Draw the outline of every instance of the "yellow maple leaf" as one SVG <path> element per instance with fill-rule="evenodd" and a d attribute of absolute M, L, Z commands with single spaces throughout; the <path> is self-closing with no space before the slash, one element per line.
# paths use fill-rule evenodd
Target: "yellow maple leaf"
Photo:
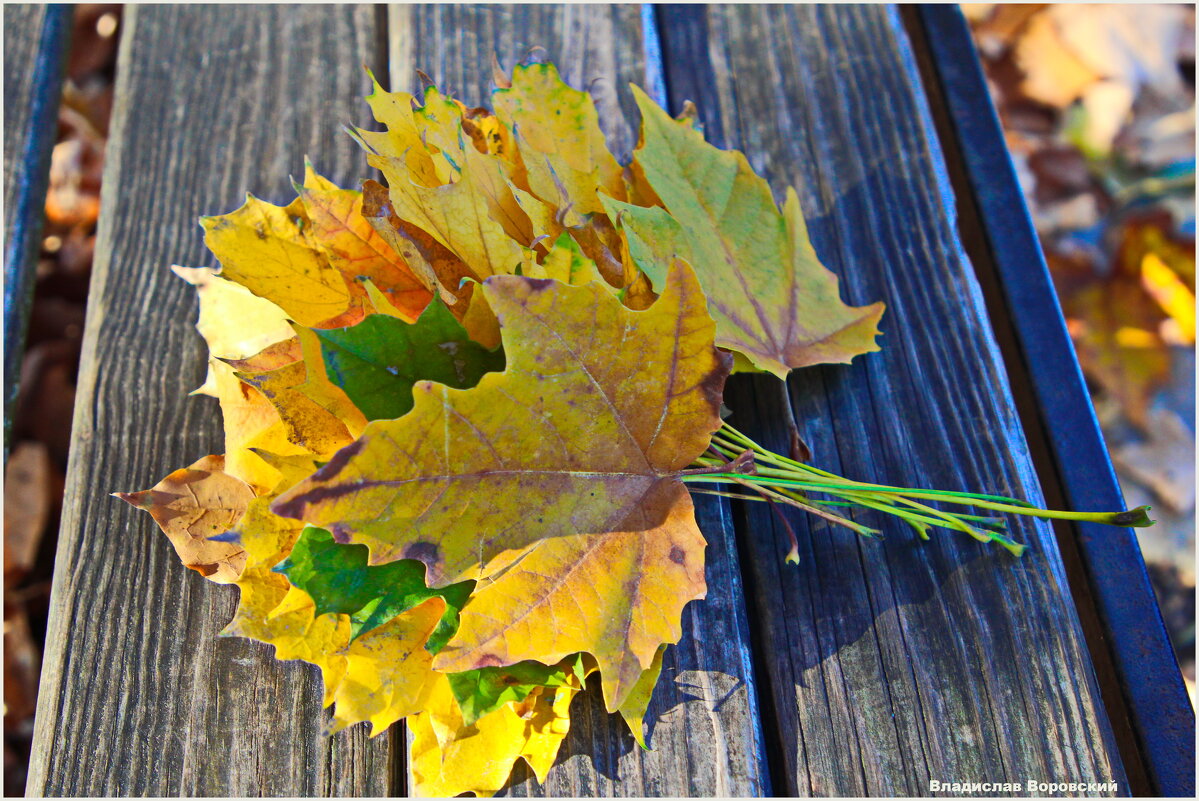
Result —
<path fill-rule="evenodd" d="M 371 721 L 373 738 L 398 720 L 421 711 L 437 677 L 431 669 L 432 656 L 424 646 L 447 607 L 444 599 L 434 596 L 352 641 L 343 651 L 346 661 L 346 671 L 335 695 L 334 731 L 364 720 Z"/>
<path fill-rule="evenodd" d="M 644 671 L 651 669 L 662 644 L 677 642 L 682 633 L 680 619 L 684 605 L 705 595 L 703 537 L 695 527 L 692 502 L 685 487 L 673 482 L 658 484 L 618 529 L 600 534 L 555 537 L 546 540 L 492 582 L 477 590 L 461 613 L 459 630 L 434 660 L 435 669 L 449 673 L 534 659 L 549 664 L 581 650 L 594 656 L 599 664 L 608 711 L 625 708 Z M 626 708 L 639 721 L 636 701 Z M 596 610 L 592 615 L 579 609 Z"/>
<path fill-rule="evenodd" d="M 422 141 L 413 110 L 415 99 L 413 95 L 402 92 L 389 92 L 383 89 L 368 69 L 372 82 L 372 93 L 365 98 L 376 121 L 386 126 L 386 130 L 379 132 L 351 129 L 351 135 L 368 151 L 389 154 L 403 158 L 412 177 L 423 185 L 431 187 L 441 185 L 433 160 Z"/>
<path fill-rule="evenodd" d="M 265 567 L 247 568 L 237 583 L 240 593 L 239 604 L 233 619 L 222 632 L 221 636 L 239 636 L 259 640 L 275 647 L 277 660 L 300 659 L 317 665 L 322 671 L 325 687 L 324 706 L 332 705 L 346 668 L 346 657 L 342 651 L 350 644 L 351 626 L 349 616 L 331 614 L 315 615 L 315 606 L 309 597 L 305 603 L 298 589 L 292 587 L 285 577 Z M 281 614 L 273 614 L 289 594 L 300 602 L 290 601 Z"/>
<path fill-rule="evenodd" d="M 316 326 L 328 323 L 337 324 L 346 315 L 353 316 L 351 289 L 342 273 L 332 266 L 304 230 L 308 223 L 302 202 L 298 199 L 286 207 L 276 206 L 247 194 L 246 202 L 240 208 L 226 215 L 202 217 L 200 221 L 205 231 L 205 243 L 221 263 L 223 276 L 244 286 L 256 295 L 276 303 L 294 320 L 306 326 Z"/>
<path fill-rule="evenodd" d="M 407 719 L 412 733 L 410 763 L 417 797 L 450 797 L 466 792 L 488 797 L 504 786 L 516 761 L 523 758 L 543 783 L 562 743 L 569 731 L 569 706 L 579 687 L 539 688 L 519 705 L 509 702 L 466 727 L 445 675 L 437 674 L 424 711 Z"/>
<path fill-rule="evenodd" d="M 273 303 L 255 295 L 242 286 L 219 276 L 217 270 L 208 267 L 190 268 L 175 265 L 170 268 L 176 275 L 197 288 L 199 311 L 196 327 L 208 346 L 211 357 L 236 359 L 245 358 L 261 351 L 271 345 L 293 335 L 285 312 Z M 211 364 L 204 384 L 192 393 L 217 397 L 216 381 Z"/>
<path fill-rule="evenodd" d="M 549 62 L 515 66 L 508 86 L 492 93 L 496 115 L 505 126 L 518 132 L 519 153 L 529 177 L 530 190 L 543 200 L 553 202 L 563 196 L 577 214 L 606 213 L 597 192 L 621 199 L 626 198 L 622 167 L 608 150 L 595 105 L 589 93 L 569 87 L 561 78 L 556 66 Z"/>
<path fill-rule="evenodd" d="M 228 214 L 201 218 L 206 244 L 222 264 L 221 275 L 280 307 L 290 318 L 307 327 L 343 327 L 363 318 L 368 304 L 362 278 L 368 278 L 413 320 L 432 296 L 404 259 L 362 214 L 363 195 L 355 190 L 341 189 L 315 172 L 311 164 L 306 162 L 305 184 L 296 187 L 299 196 L 284 208 L 248 195 L 244 206 Z"/>

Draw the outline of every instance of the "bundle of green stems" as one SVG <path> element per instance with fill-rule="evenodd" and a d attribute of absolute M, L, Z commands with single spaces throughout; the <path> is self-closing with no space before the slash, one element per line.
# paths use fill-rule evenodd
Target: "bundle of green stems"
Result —
<path fill-rule="evenodd" d="M 1045 518 L 1082 521 L 1123 526 L 1151 526 L 1147 506 L 1121 512 L 1074 512 L 1042 509 L 1022 500 L 986 494 L 941 490 L 903 488 L 855 481 L 769 451 L 727 423 L 714 434 L 709 448 L 679 479 L 691 485 L 737 485 L 750 492 L 692 487 L 692 491 L 745 500 L 791 505 L 870 538 L 881 533 L 832 510 L 843 508 L 873 509 L 900 518 L 912 527 L 921 539 L 928 539 L 930 527 L 955 529 L 983 542 L 997 542 L 1017 557 L 1023 553 L 1025 546 L 1009 537 L 1004 517 L 943 510 L 924 501 L 938 501 L 995 512 Z M 786 561 L 798 562 L 798 543 L 792 527 L 780 513 L 792 542 Z"/>

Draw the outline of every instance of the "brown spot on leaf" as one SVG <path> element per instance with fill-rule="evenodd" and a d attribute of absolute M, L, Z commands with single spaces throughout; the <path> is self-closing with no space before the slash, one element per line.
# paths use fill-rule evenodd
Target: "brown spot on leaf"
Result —
<path fill-rule="evenodd" d="M 403 550 L 403 558 L 417 560 L 429 565 L 435 564 L 440 561 L 440 549 L 436 544 L 427 542 L 415 542 L 406 546 Z"/>
<path fill-rule="evenodd" d="M 672 546 L 669 557 L 672 562 L 676 564 L 683 565 L 685 561 L 685 553 L 682 548 L 677 546 Z"/>
<path fill-rule="evenodd" d="M 546 279 L 526 278 L 525 281 L 531 293 L 539 293 L 547 289 L 555 283 L 554 279 Z"/>
<path fill-rule="evenodd" d="M 491 667 L 498 667 L 504 664 L 500 658 L 493 654 L 482 654 L 476 661 L 476 668 Z"/>
<path fill-rule="evenodd" d="M 716 348 L 718 366 L 706 376 L 699 385 L 705 399 L 713 411 L 714 415 L 719 418 L 722 401 L 724 385 L 733 365 L 733 358 L 732 354 Z"/>

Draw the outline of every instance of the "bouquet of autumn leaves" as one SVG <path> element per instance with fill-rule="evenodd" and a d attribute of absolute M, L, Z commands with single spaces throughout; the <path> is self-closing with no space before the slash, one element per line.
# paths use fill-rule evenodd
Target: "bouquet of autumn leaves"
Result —
<path fill-rule="evenodd" d="M 895 513 L 924 536 L 930 526 L 954 528 L 1020 552 L 993 518 L 945 512 L 923 501 L 962 499 L 994 510 L 1053 515 L 1009 499 L 858 484 L 765 450 L 720 420 L 722 389 L 730 369 L 768 371 L 784 379 L 790 369 L 872 352 L 883 304 L 854 308 L 841 303 L 835 277 L 816 260 L 794 190 L 780 209 L 742 154 L 705 144 L 691 108 L 675 120 L 634 87 L 643 127 L 633 162 L 623 167 L 607 150 L 591 97 L 564 84 L 553 64 L 529 63 L 497 76 L 492 111 L 468 107 L 428 86 L 421 99 L 376 88 L 366 100 L 384 131 L 350 131 L 388 184 L 367 180 L 361 190 L 339 188 L 308 166 L 296 200 L 281 208 L 253 197 L 229 215 L 202 218 L 206 241 L 222 268 L 172 268 L 199 290 L 199 329 L 212 353 L 202 393 L 217 397 L 224 417 L 225 450 L 172 473 L 151 490 L 117 495 L 152 514 L 189 568 L 240 589 L 240 606 L 225 633 L 269 642 L 280 660 L 302 659 L 321 667 L 335 730 L 368 720 L 375 735 L 405 717 L 412 731 L 410 766 L 418 795 L 490 794 L 502 787 L 520 758 L 543 780 L 569 727 L 569 703 L 597 670 L 608 711 L 623 714 L 637 742 L 665 648 L 679 639 L 682 608 L 705 595 L 704 548 L 688 489 L 723 482 L 733 496 L 789 503 L 868 535 L 874 532 L 837 512 L 847 504 Z"/>

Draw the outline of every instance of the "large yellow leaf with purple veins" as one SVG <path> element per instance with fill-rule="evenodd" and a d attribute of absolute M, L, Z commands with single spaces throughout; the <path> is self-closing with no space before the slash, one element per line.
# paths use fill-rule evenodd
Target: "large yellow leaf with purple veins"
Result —
<path fill-rule="evenodd" d="M 461 612 L 458 632 L 438 654 L 433 664 L 437 670 L 452 673 L 532 659 L 550 664 L 579 651 L 591 653 L 599 663 L 608 710 L 614 712 L 623 707 L 644 672 L 652 667 L 661 644 L 677 642 L 682 633 L 680 619 L 684 605 L 705 595 L 704 564 L 705 541 L 694 523 L 693 506 L 686 488 L 677 482 L 658 482 L 616 531 L 546 539 L 492 582 L 477 590 Z"/>
<path fill-rule="evenodd" d="M 424 646 L 446 610 L 445 600 L 435 596 L 396 616 L 386 623 L 353 640 L 345 649 L 346 671 L 336 693 L 333 732 L 367 719 L 372 724 L 372 738 L 385 731 L 391 724 L 404 717 L 421 711 L 436 679 L 431 667 L 432 656 Z"/>
<path fill-rule="evenodd" d="M 628 310 L 600 284 L 572 287 L 556 281 L 504 276 L 490 279 L 481 288 L 501 323 L 508 365 L 504 372 L 487 374 L 472 390 L 456 390 L 426 381 L 414 386 L 415 407 L 401 419 L 369 423 L 361 437 L 310 478 L 280 496 L 273 510 L 330 530 L 339 541 L 368 545 L 374 565 L 407 557 L 425 562 L 429 587 L 488 576 L 530 546 L 548 538 L 647 529 L 674 517 L 662 499 L 680 497 L 662 490 L 704 450 L 719 423 L 720 396 L 732 360 L 713 346 L 714 325 L 692 269 L 680 262 L 672 268 L 661 298 L 645 312 Z M 697 530 L 689 512 L 661 536 L 678 535 L 682 549 Z"/>
<path fill-rule="evenodd" d="M 445 676 L 438 673 L 424 711 L 407 719 L 412 735 L 409 764 L 414 781 L 415 797 L 451 797 L 471 791 L 480 796 L 491 796 L 505 785 L 517 760 L 524 759 L 543 783 L 570 728 L 569 706 L 580 687 L 539 688 L 521 703 L 509 702 L 479 719 L 471 726 L 464 725 L 461 713 Z"/>
<path fill-rule="evenodd" d="M 837 278 L 820 263 L 808 238 L 804 219 L 794 190 L 789 191 L 781 214 L 765 180 L 753 172 L 742 152 L 721 150 L 705 142 L 701 132 L 690 124 L 673 120 L 635 86 L 634 93 L 642 114 L 642 141 L 634 160 L 665 208 L 632 206 L 614 197 L 604 200 L 609 214 L 623 226 L 633 258 L 658 287 L 672 258 L 683 258 L 692 264 L 708 298 L 717 326 L 716 343 L 743 356 L 755 368 L 784 378 L 792 368 L 827 362 L 849 362 L 855 355 L 878 350 L 875 340 L 883 303 L 851 308 L 840 300 Z"/>

